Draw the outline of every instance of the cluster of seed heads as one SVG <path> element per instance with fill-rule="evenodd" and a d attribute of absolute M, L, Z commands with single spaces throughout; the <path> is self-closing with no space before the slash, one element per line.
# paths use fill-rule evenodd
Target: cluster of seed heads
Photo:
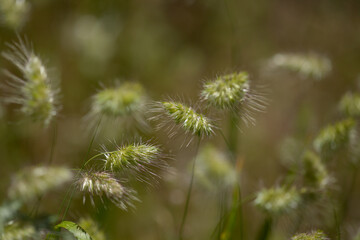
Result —
<path fill-rule="evenodd" d="M 90 196 L 91 203 L 95 206 L 94 196 L 98 196 L 102 201 L 105 196 L 118 207 L 125 210 L 129 207 L 133 207 L 132 201 L 137 199 L 135 195 L 135 191 L 129 188 L 125 187 L 115 178 L 111 174 L 107 172 L 82 171 L 76 183 L 80 191 Z M 85 203 L 85 194 L 83 199 Z"/>
<path fill-rule="evenodd" d="M 41 122 L 48 125 L 52 119 L 57 113 L 56 100 L 57 90 L 54 90 L 54 87 L 48 76 L 48 73 L 45 66 L 40 58 L 31 50 L 26 47 L 24 42 L 21 39 L 20 42 L 9 46 L 12 50 L 2 53 L 4 57 L 15 65 L 22 73 L 22 77 L 18 77 L 10 72 L 6 72 L 11 80 L 8 84 L 9 97 L 6 100 L 11 103 L 20 104 L 21 106 L 21 110 L 25 115 L 30 116 L 33 120 Z"/>
<path fill-rule="evenodd" d="M 9 188 L 8 195 L 10 199 L 23 201 L 24 202 L 32 200 L 35 198 L 40 196 L 49 191 L 61 186 L 65 183 L 69 181 L 73 178 L 73 174 L 69 169 L 62 167 L 48 167 L 42 166 L 38 167 L 24 168 L 15 175 Z"/>
<path fill-rule="evenodd" d="M 322 79 L 329 74 L 332 68 L 331 61 L 327 58 L 318 54 L 314 53 L 307 54 L 277 54 L 270 59 L 269 65 L 274 68 L 279 68 L 281 69 L 293 71 L 298 73 L 302 76 L 308 78 Z"/>
<path fill-rule="evenodd" d="M 329 240 L 325 234 L 320 230 L 319 230 L 308 233 L 304 233 L 298 234 L 292 237 L 291 240 Z"/>
<path fill-rule="evenodd" d="M 347 119 L 328 126 L 321 130 L 321 131 L 314 141 L 314 147 L 317 152 L 321 153 L 322 156 L 326 156 L 339 150 L 345 146 L 351 141 L 355 134 L 355 121 L 352 119 Z"/>
<path fill-rule="evenodd" d="M 256 198 L 254 202 L 257 207 L 272 216 L 290 212 L 293 210 L 297 209 L 301 201 L 301 196 L 299 192 L 294 188 L 288 189 L 284 187 L 276 187 L 268 189 L 264 189 L 257 193 Z"/>

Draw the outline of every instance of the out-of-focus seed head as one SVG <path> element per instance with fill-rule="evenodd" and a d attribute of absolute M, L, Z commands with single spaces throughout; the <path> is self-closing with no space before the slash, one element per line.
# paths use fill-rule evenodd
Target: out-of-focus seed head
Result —
<path fill-rule="evenodd" d="M 210 105 L 215 107 L 219 109 L 229 109 L 233 108 L 244 100 L 246 96 L 250 89 L 248 73 L 244 72 L 239 72 L 218 77 L 215 81 L 210 81 L 205 83 L 202 90 L 201 94 L 201 98 L 205 101 Z"/>
<path fill-rule="evenodd" d="M 1 20 L 4 24 L 10 28 L 15 30 L 21 28 L 25 21 L 27 17 L 28 13 L 30 9 L 30 6 L 27 0 L 1 0 L 0 3 L 0 10 Z"/>
<path fill-rule="evenodd" d="M 97 196 L 102 200 L 104 196 L 107 198 L 118 207 L 124 210 L 134 206 L 132 202 L 137 199 L 135 195 L 135 191 L 124 186 L 115 178 L 109 173 L 105 172 L 82 171 L 79 178 L 77 179 L 76 184 L 79 190 L 90 197 L 91 202 L 94 206 L 95 204 L 93 197 Z M 84 203 L 86 198 L 84 194 Z"/>
<path fill-rule="evenodd" d="M 5 227 L 4 232 L 0 235 L 2 240 L 24 240 L 35 240 L 40 239 L 40 237 L 33 226 L 29 225 L 22 226 L 16 223 L 14 223 Z"/>
<path fill-rule="evenodd" d="M 53 190 L 59 187 L 65 183 L 71 180 L 73 176 L 72 172 L 68 168 L 60 167 L 50 167 L 40 166 L 38 167 L 34 167 L 26 168 L 18 172 L 14 177 L 8 191 L 8 195 L 10 199 L 16 200 L 20 200 L 24 202 L 32 200 L 37 197 L 51 190 Z"/>
<path fill-rule="evenodd" d="M 304 233 L 298 234 L 292 237 L 291 240 L 329 240 L 325 234 L 321 230 L 317 230 L 310 233 Z"/>
<path fill-rule="evenodd" d="M 327 76 L 330 72 L 332 68 L 331 61 L 327 58 L 318 54 L 314 53 L 302 54 L 297 54 L 285 53 L 283 54 L 277 54 L 270 59 L 269 64 L 271 68 L 277 68 L 292 71 L 297 73 L 301 76 L 307 78 L 313 78 L 319 80 Z"/>
<path fill-rule="evenodd" d="M 197 136 L 201 137 L 210 136 L 214 133 L 214 126 L 211 120 L 202 114 L 197 112 L 191 107 L 190 107 L 178 102 L 168 101 L 159 103 L 159 109 L 154 110 L 164 114 L 169 118 L 171 125 L 179 126 L 187 133 Z M 172 135 L 175 133 L 171 132 L 173 128 L 172 126 L 168 134 Z M 164 123 L 159 126 L 163 127 L 166 123 Z M 154 119 L 159 117 L 158 115 Z"/>
<path fill-rule="evenodd" d="M 320 131 L 319 135 L 315 138 L 314 142 L 314 146 L 315 150 L 323 156 L 328 156 L 341 149 L 351 142 L 351 140 L 355 134 L 355 121 L 352 119 L 347 119 L 336 123 L 332 125 L 329 125 Z"/>
<path fill-rule="evenodd" d="M 105 169 L 112 172 L 119 173 L 124 173 L 130 172 L 132 176 L 135 176 L 138 180 L 150 183 L 150 180 L 158 181 L 160 177 L 156 170 L 166 170 L 168 166 L 166 162 L 163 158 L 160 148 L 156 146 L 149 143 L 134 143 L 132 144 L 127 144 L 122 146 L 118 146 L 115 151 L 104 151 L 105 160 Z"/>
<path fill-rule="evenodd" d="M 78 225 L 80 226 L 91 236 L 93 240 L 104 240 L 106 239 L 105 235 L 100 229 L 98 225 L 93 219 L 89 218 L 81 218 Z"/>
<path fill-rule="evenodd" d="M 355 94 L 348 92 L 342 98 L 339 105 L 339 110 L 344 114 L 345 114 L 350 117 L 359 117 L 360 115 L 360 94 L 354 93 Z"/>
<path fill-rule="evenodd" d="M 226 155 L 211 145 L 206 145 L 201 149 L 199 154 L 197 158 L 197 163 L 195 171 L 195 175 L 201 184 L 207 188 L 216 190 L 218 186 L 230 186 L 235 183 L 237 179 L 237 175 L 236 171 L 227 159 Z"/>
<path fill-rule="evenodd" d="M 331 182 L 331 178 L 329 175 L 325 166 L 322 162 L 319 156 L 317 156 L 314 152 L 310 151 L 306 151 L 304 155 L 302 160 L 304 171 L 304 181 L 306 185 L 307 186 L 311 188 L 311 190 L 317 191 L 318 190 L 325 190 Z"/>
<path fill-rule="evenodd" d="M 290 212 L 298 208 L 299 204 L 300 206 L 301 198 L 300 193 L 294 188 L 287 189 L 284 187 L 276 187 L 268 189 L 264 189 L 257 193 L 256 198 L 254 202 L 257 207 L 263 211 L 271 215 L 277 215 Z"/>
<path fill-rule="evenodd" d="M 24 43 L 20 38 L 20 42 L 12 45 L 9 45 L 11 50 L 3 53 L 4 57 L 15 65 L 22 73 L 22 77 L 20 78 L 9 72 L 6 72 L 11 81 L 9 81 L 6 89 L 9 95 L 7 99 L 5 99 L 7 102 L 21 105 L 21 112 L 30 117 L 35 121 L 43 122 L 46 127 L 57 113 L 56 99 L 58 91 L 55 88 L 50 80 L 45 66 L 42 61 L 32 50 L 27 48 Z"/>

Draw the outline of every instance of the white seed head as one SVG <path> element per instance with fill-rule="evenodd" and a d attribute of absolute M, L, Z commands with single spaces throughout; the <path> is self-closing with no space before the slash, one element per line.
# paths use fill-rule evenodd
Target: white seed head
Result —
<path fill-rule="evenodd" d="M 331 61 L 327 58 L 318 54 L 314 53 L 302 54 L 297 54 L 286 53 L 282 54 L 277 54 L 270 59 L 269 63 L 270 67 L 282 69 L 292 71 L 297 73 L 301 76 L 307 78 L 321 79 L 327 76 L 330 72 L 332 68 Z"/>
<path fill-rule="evenodd" d="M 10 199 L 19 200 L 26 202 L 32 200 L 37 197 L 51 190 L 53 190 L 59 187 L 72 179 L 73 173 L 68 168 L 60 167 L 50 167 L 41 166 L 37 167 L 32 167 L 23 169 L 16 174 L 13 179 L 8 191 L 8 195 Z"/>
<path fill-rule="evenodd" d="M 105 172 L 82 171 L 79 177 L 76 182 L 76 185 L 80 191 L 89 196 L 91 201 L 93 205 L 95 205 L 93 197 L 98 196 L 102 201 L 104 196 L 107 198 L 118 207 L 126 211 L 129 207 L 133 207 L 132 201 L 137 200 L 135 196 L 135 191 L 124 186 L 116 179 L 109 173 Z M 84 196 L 84 202 L 85 200 L 85 195 Z"/>
<path fill-rule="evenodd" d="M 319 230 L 308 233 L 304 233 L 298 234 L 292 237 L 291 240 L 329 240 L 325 234 L 320 230 Z"/>
<path fill-rule="evenodd" d="M 0 11 L 1 19 L 4 23 L 4 24 L 10 28 L 15 29 L 15 30 L 21 28 L 24 23 L 27 17 L 30 7 L 29 3 L 25 0 L 1 0 L 0 3 Z"/>
<path fill-rule="evenodd" d="M 44 125 L 48 125 L 52 119 L 57 113 L 56 99 L 58 91 L 54 87 L 48 76 L 46 68 L 41 59 L 31 50 L 27 48 L 22 40 L 20 38 L 20 42 L 10 45 L 11 50 L 3 53 L 4 57 L 15 65 L 19 69 L 22 74 L 22 77 L 18 77 L 9 72 L 6 72 L 10 79 L 7 86 L 9 96 L 5 101 L 21 105 L 21 111 L 26 115 L 31 117 L 34 121 L 38 121 L 44 123 Z"/>
<path fill-rule="evenodd" d="M 264 189 L 258 192 L 254 203 L 260 209 L 267 213 L 272 215 L 276 215 L 284 213 L 288 213 L 298 208 L 300 203 L 301 199 L 300 193 L 294 188 L 287 189 L 284 187 L 274 187 L 276 188 Z"/>
<path fill-rule="evenodd" d="M 304 170 L 303 174 L 305 185 L 310 188 L 311 188 L 312 191 L 321 191 L 326 189 L 331 182 L 331 179 L 325 166 L 318 155 L 311 151 L 307 151 L 304 155 L 302 161 Z"/>

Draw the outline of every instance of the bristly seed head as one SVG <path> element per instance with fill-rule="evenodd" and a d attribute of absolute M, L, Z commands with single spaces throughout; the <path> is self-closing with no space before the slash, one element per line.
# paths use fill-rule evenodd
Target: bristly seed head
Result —
<path fill-rule="evenodd" d="M 73 175 L 69 169 L 61 167 L 33 167 L 29 168 L 26 168 L 17 173 L 13 179 L 8 191 L 8 196 L 12 199 L 20 200 L 25 202 L 32 200 L 37 197 L 64 184 L 72 179 Z"/>
<path fill-rule="evenodd" d="M 165 114 L 165 115 L 169 117 L 172 122 L 176 125 L 181 126 L 186 133 L 190 133 L 199 137 L 210 136 L 214 133 L 214 126 L 212 122 L 206 117 L 202 114 L 198 113 L 191 107 L 189 107 L 181 103 L 169 101 L 170 102 L 161 102 L 160 107 Z"/>
<path fill-rule="evenodd" d="M 355 134 L 355 121 L 352 119 L 347 119 L 334 124 L 328 126 L 321 130 L 319 134 L 315 139 L 313 144 L 316 151 L 325 157 L 330 155 L 335 152 L 347 145 Z"/>
<path fill-rule="evenodd" d="M 250 89 L 248 73 L 244 72 L 238 72 L 240 73 L 235 73 L 218 77 L 215 81 L 210 81 L 205 83 L 202 90 L 201 95 L 202 100 L 206 101 L 210 105 L 220 109 L 230 109 L 242 102 L 245 98 Z"/>
<path fill-rule="evenodd" d="M 269 214 L 274 215 L 291 212 L 291 211 L 296 209 L 299 206 L 301 199 L 300 193 L 294 188 L 287 189 L 284 187 L 274 187 L 276 188 L 264 189 L 258 192 L 254 203 L 260 209 Z"/>
<path fill-rule="evenodd" d="M 166 170 L 168 165 L 162 157 L 162 154 L 160 148 L 156 146 L 149 143 L 135 143 L 131 144 L 120 146 L 114 151 L 104 151 L 105 160 L 105 169 L 117 173 L 126 173 L 129 171 L 139 180 L 145 182 L 150 182 L 151 179 L 156 181 L 161 177 L 155 172 L 158 170 Z"/>
<path fill-rule="evenodd" d="M 291 240 L 329 240 L 325 234 L 320 230 L 319 230 L 308 233 L 304 233 L 298 234 L 292 237 Z"/>
<path fill-rule="evenodd" d="M 311 151 L 306 151 L 302 159 L 304 171 L 304 179 L 306 186 L 312 188 L 309 190 L 316 191 L 320 191 L 326 189 L 331 181 L 331 179 L 329 175 L 325 166 L 318 155 Z"/>
<path fill-rule="evenodd" d="M 350 117 L 359 117 L 360 115 L 360 94 L 348 92 L 348 93 L 345 94 L 340 101 L 339 107 L 340 111 Z"/>
<path fill-rule="evenodd" d="M 91 203 L 95 206 L 94 196 L 98 196 L 102 201 L 104 196 L 107 198 L 118 207 L 126 211 L 129 207 L 134 207 L 132 201 L 136 201 L 137 199 L 135 195 L 137 193 L 133 190 L 125 187 L 116 179 L 109 173 L 105 172 L 82 171 L 79 178 L 77 179 L 76 184 L 80 191 L 90 196 Z M 84 196 L 84 203 L 85 201 L 85 194 Z"/>
<path fill-rule="evenodd" d="M 21 111 L 26 115 L 30 116 L 33 120 L 42 122 L 45 126 L 49 124 L 53 117 L 57 115 L 56 98 L 58 90 L 54 90 L 54 87 L 48 76 L 46 68 L 40 58 L 30 49 L 26 48 L 24 43 L 20 38 L 20 42 L 10 46 L 11 51 L 2 53 L 4 57 L 15 65 L 21 72 L 23 76 L 20 78 L 7 71 L 6 73 L 11 79 L 7 86 L 9 91 L 10 96 L 6 100 L 11 103 L 20 104 L 21 106 Z"/>
<path fill-rule="evenodd" d="M 140 84 L 136 83 L 126 82 L 115 88 L 108 88 L 100 91 L 93 96 L 92 109 L 93 114 L 102 114 L 106 116 L 113 117 L 120 117 L 133 114 L 135 112 L 141 110 L 144 104 L 145 100 L 145 91 Z"/>

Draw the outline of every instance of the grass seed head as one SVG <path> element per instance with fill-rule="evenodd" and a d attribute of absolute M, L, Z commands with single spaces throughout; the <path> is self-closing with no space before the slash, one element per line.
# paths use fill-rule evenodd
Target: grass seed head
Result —
<path fill-rule="evenodd" d="M 47 70 L 41 59 L 31 50 L 27 48 L 24 42 L 20 38 L 20 42 L 9 46 L 11 50 L 3 53 L 4 57 L 15 65 L 19 69 L 22 74 L 20 78 L 9 72 L 6 72 L 10 79 L 7 86 L 9 96 L 6 100 L 11 103 L 20 104 L 21 106 L 21 111 L 26 115 L 31 117 L 34 121 L 38 121 L 44 123 L 44 125 L 48 125 L 52 119 L 57 113 L 56 99 L 58 91 L 54 87 L 48 76 Z"/>
<path fill-rule="evenodd" d="M 297 209 L 301 201 L 301 197 L 298 191 L 294 188 L 287 189 L 284 187 L 275 187 L 268 189 L 264 189 L 257 193 L 255 201 L 255 206 L 267 213 L 271 215 L 277 215 L 290 212 L 293 210 Z"/>
<path fill-rule="evenodd" d="M 318 155 L 311 151 L 307 151 L 304 155 L 302 159 L 302 160 L 304 171 L 303 175 L 304 177 L 305 184 L 313 190 L 324 190 L 328 186 L 331 181 L 331 179 L 329 175 L 325 166 Z"/>
<path fill-rule="evenodd" d="M 292 237 L 291 240 L 329 240 L 325 234 L 320 230 L 319 230 L 308 233 L 304 233 L 298 234 Z"/>
<path fill-rule="evenodd" d="M 28 240 L 35 240 L 40 239 L 40 237 L 36 230 L 33 226 L 29 225 L 21 226 L 18 224 L 16 222 L 5 227 L 4 232 L 0 235 L 2 240 L 21 240 L 25 239 Z"/>
<path fill-rule="evenodd" d="M 350 117 L 359 117 L 360 115 L 360 94 L 354 93 L 354 94 L 349 92 L 345 94 L 340 101 L 339 106 L 339 110 L 344 114 Z"/>
<path fill-rule="evenodd" d="M 8 191 L 8 195 L 10 199 L 16 200 L 20 200 L 24 202 L 32 200 L 37 197 L 45 193 L 58 187 L 71 180 L 73 176 L 72 172 L 68 168 L 60 167 L 51 167 L 40 166 L 34 167 L 26 168 L 18 172 L 14 177 Z"/>
<path fill-rule="evenodd" d="M 27 0 L 1 0 L 0 3 L 0 11 L 1 19 L 4 23 L 4 24 L 10 28 L 15 30 L 21 28 L 25 21 L 27 17 L 28 13 L 30 9 L 30 5 Z"/>
<path fill-rule="evenodd" d="M 81 192 L 90 196 L 91 203 L 95 206 L 94 197 L 96 196 L 103 200 L 103 196 L 107 198 L 118 207 L 126 211 L 129 207 L 133 207 L 133 201 L 137 199 L 135 196 L 135 191 L 124 186 L 116 179 L 109 173 L 105 172 L 82 171 L 79 178 L 76 180 L 76 185 Z M 84 194 L 84 203 L 86 198 Z"/>

